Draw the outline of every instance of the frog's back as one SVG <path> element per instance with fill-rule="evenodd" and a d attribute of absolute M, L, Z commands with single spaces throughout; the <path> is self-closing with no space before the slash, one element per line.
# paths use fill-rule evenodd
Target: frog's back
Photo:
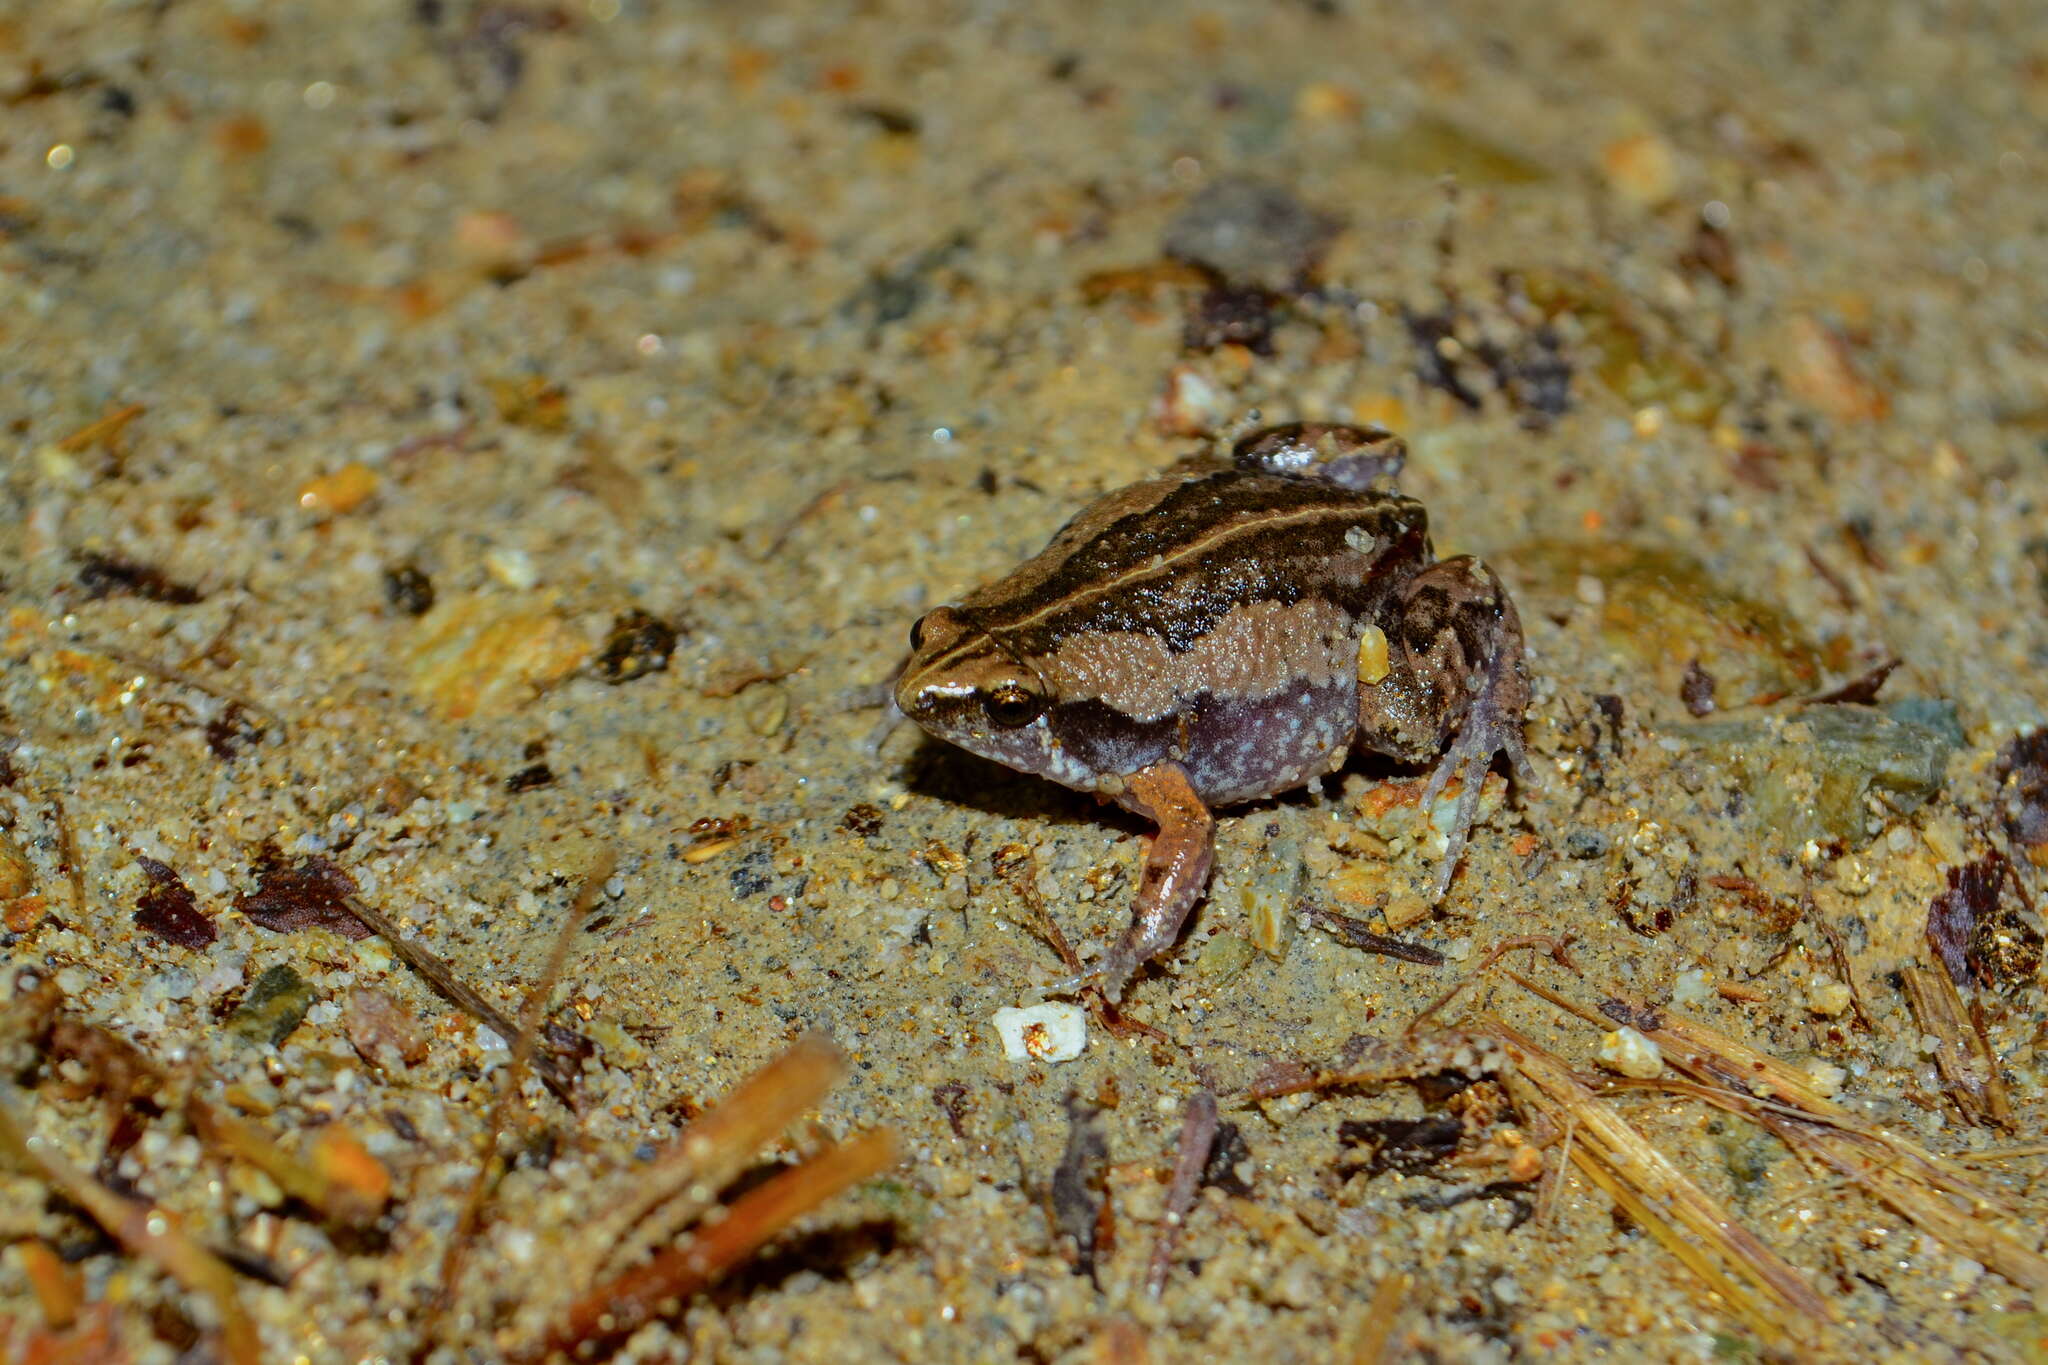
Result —
<path fill-rule="evenodd" d="M 1289 606 L 1311 597 L 1324 598 L 1357 618 L 1369 617 L 1388 588 L 1391 568 L 1420 566 L 1428 557 L 1426 516 L 1420 504 L 1400 495 L 1355 491 L 1321 479 L 1235 468 L 1144 481 L 1107 494 L 1073 518 L 1038 555 L 1004 578 L 963 599 L 960 607 L 1021 657 L 1041 657 L 1083 634 L 1136 634 L 1156 637 L 1174 654 L 1193 649 L 1235 610 Z"/>

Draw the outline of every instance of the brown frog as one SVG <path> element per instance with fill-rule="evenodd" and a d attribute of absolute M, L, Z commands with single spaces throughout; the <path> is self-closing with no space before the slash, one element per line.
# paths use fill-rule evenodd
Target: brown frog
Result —
<path fill-rule="evenodd" d="M 929 733 L 1005 765 L 1113 799 L 1156 823 L 1129 927 L 1090 980 L 1116 1001 L 1139 967 L 1171 947 L 1206 885 L 1213 850 L 1212 808 L 1274 795 L 1338 769 L 1354 746 L 1417 764 L 1441 756 L 1425 790 L 1426 806 L 1455 774 L 1462 784 L 1435 895 L 1447 889 L 1475 817 L 1482 780 L 1496 752 L 1506 755 L 1519 781 L 1533 783 L 1520 726 L 1529 693 L 1519 616 L 1497 577 L 1473 557 L 1434 561 L 1422 504 L 1386 490 L 1406 458 L 1403 443 L 1380 428 L 1301 423 L 1253 432 L 1225 458 L 1193 458 L 1166 475 L 1111 492 L 1079 512 L 1039 554 L 1004 578 L 923 616 L 911 630 L 912 656 L 896 685 L 897 705 Z"/>

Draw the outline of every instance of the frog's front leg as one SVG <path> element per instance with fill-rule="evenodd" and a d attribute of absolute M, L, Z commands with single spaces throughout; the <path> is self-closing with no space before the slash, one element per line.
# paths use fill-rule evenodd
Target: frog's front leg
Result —
<path fill-rule="evenodd" d="M 1520 785 L 1533 788 L 1538 782 L 1527 758 L 1521 723 L 1530 696 L 1519 615 L 1498 578 L 1481 562 L 1467 555 L 1433 564 L 1410 578 L 1386 627 L 1388 659 L 1373 669 L 1361 653 L 1359 744 L 1397 758 L 1420 763 L 1442 752 L 1422 798 L 1426 810 L 1455 774 L 1462 782 L 1434 893 L 1439 899 L 1448 888 L 1474 823 L 1485 773 L 1495 753 L 1505 753 Z"/>
<path fill-rule="evenodd" d="M 1214 819 L 1179 764 L 1166 761 L 1143 769 L 1129 777 L 1120 803 L 1157 823 L 1158 830 L 1147 853 L 1129 927 L 1096 972 L 1094 982 L 1110 1002 L 1116 1002 L 1139 967 L 1172 946 L 1188 916 L 1204 892 L 1212 861 Z"/>

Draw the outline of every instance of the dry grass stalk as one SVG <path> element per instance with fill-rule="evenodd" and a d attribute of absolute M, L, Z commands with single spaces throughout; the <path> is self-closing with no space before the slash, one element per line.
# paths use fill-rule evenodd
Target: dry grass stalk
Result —
<path fill-rule="evenodd" d="M 482 1138 L 483 1152 L 458 1224 L 443 1257 L 439 1292 L 424 1316 L 418 1339 L 422 1347 L 432 1347 L 441 1316 L 454 1300 L 462 1269 L 482 1222 L 502 1167 L 498 1144 L 511 1105 L 516 1102 L 534 1053 L 544 1009 L 560 976 L 574 938 L 595 905 L 615 867 L 615 853 L 603 848 L 590 867 L 550 950 L 549 957 L 525 996 L 517 1029 L 511 1036 L 511 1056 Z"/>
<path fill-rule="evenodd" d="M 220 1324 L 222 1357 L 231 1365 L 260 1365 L 263 1355 L 255 1326 L 241 1305 L 230 1267 L 186 1234 L 170 1211 L 126 1199 L 71 1164 L 49 1141 L 33 1137 L 17 1116 L 13 1085 L 0 1082 L 0 1151 L 29 1167 L 58 1192 L 83 1209 L 132 1254 L 156 1264 L 188 1290 L 206 1297 L 213 1305 Z"/>
<path fill-rule="evenodd" d="M 1513 1064 L 1502 1077 L 1518 1104 L 1576 1132 L 1571 1158 L 1581 1170 L 1717 1294 L 1747 1327 L 1774 1346 L 1809 1338 L 1814 1324 L 1834 1321 L 1832 1308 L 1788 1265 L 1678 1169 L 1670 1159 L 1576 1077 L 1562 1061 L 1505 1024 L 1489 1020 L 1488 1028 L 1506 1044 Z"/>
<path fill-rule="evenodd" d="M 845 1073 L 845 1055 L 824 1033 L 805 1033 L 783 1054 L 747 1079 L 647 1162 L 633 1169 L 629 1188 L 619 1191 L 616 1211 L 593 1230 L 593 1244 L 609 1248 L 593 1268 L 595 1274 L 614 1273 L 637 1262 L 699 1218 L 717 1198 L 718 1192 L 746 1167 L 775 1136 L 820 1102 Z"/>
<path fill-rule="evenodd" d="M 447 963 L 418 942 L 404 936 L 394 920 L 354 895 L 341 899 L 349 912 L 380 935 L 400 960 L 426 980 L 437 994 L 483 1023 L 507 1042 L 518 1039 L 519 1027 L 459 977 Z M 576 1109 L 573 1075 L 547 1054 L 532 1056 L 533 1068 L 550 1090 L 573 1113 Z"/>
<path fill-rule="evenodd" d="M 547 1340 L 547 1349 L 574 1355 L 589 1342 L 621 1338 L 705 1288 L 806 1212 L 846 1188 L 893 1165 L 897 1158 L 896 1139 L 890 1130 L 872 1130 L 830 1147 L 804 1163 L 781 1173 L 722 1209 L 723 1217 L 705 1219 L 692 1237 L 588 1291 L 574 1302 Z"/>
<path fill-rule="evenodd" d="M 1382 1279 L 1376 1287 L 1369 1303 L 1360 1316 L 1358 1333 L 1350 1342 L 1346 1358 L 1353 1365 L 1378 1365 L 1398 1358 L 1391 1349 L 1394 1329 L 1398 1322 L 1403 1304 L 1412 1286 L 1412 1278 L 1404 1273 L 1393 1273 Z"/>
<path fill-rule="evenodd" d="M 100 1094 L 115 1117 L 141 1098 L 152 1097 L 169 1109 L 181 1108 L 195 1136 L 216 1156 L 241 1161 L 264 1172 L 286 1193 L 338 1225 L 366 1227 L 380 1216 L 392 1193 L 389 1172 L 340 1125 L 324 1127 L 305 1158 L 293 1154 L 261 1127 L 204 1101 L 191 1078 L 172 1074 L 125 1039 L 107 1029 L 61 1015 L 61 1001 L 52 988 L 49 994 L 37 993 L 46 1002 L 49 1055 L 85 1067 L 92 1091 Z M 168 1098 L 178 1088 L 186 1092 L 181 1104 Z"/>
<path fill-rule="evenodd" d="M 2016 1228 L 2021 1213 L 1956 1166 L 1890 1129 L 1869 1125 L 1813 1090 L 1804 1073 L 1698 1021 L 1611 998 L 1604 1016 L 1517 976 L 1517 983 L 1604 1029 L 1621 1016 L 1658 1044 L 1666 1062 L 1697 1082 L 1684 1090 L 1763 1125 L 1809 1164 L 1842 1175 L 1928 1234 L 2033 1293 L 2048 1292 L 2048 1258 L 2031 1249 L 2031 1240 Z"/>
<path fill-rule="evenodd" d="M 186 1101 L 185 1110 L 198 1139 L 221 1154 L 244 1161 L 270 1177 L 284 1193 L 299 1200 L 333 1222 L 352 1227 L 367 1227 L 381 1215 L 390 1193 L 389 1175 L 375 1159 L 362 1154 L 369 1166 L 319 1159 L 303 1160 L 285 1151 L 261 1127 L 212 1106 L 194 1095 Z"/>
<path fill-rule="evenodd" d="M 1966 1121 L 1979 1126 L 2013 1127 L 2013 1112 L 1995 1057 L 1968 1017 L 1966 1008 L 1947 972 L 1915 964 L 1900 968 L 1907 1000 L 1922 1030 L 1936 1039 L 1935 1063 L 1946 1085 L 1946 1093 Z"/>
<path fill-rule="evenodd" d="M 2033 1293 L 2048 1292 L 2048 1258 L 2031 1249 L 2031 1240 L 2015 1228 L 2021 1214 L 1996 1193 L 1970 1179 L 1957 1166 L 1888 1129 L 1863 1124 L 1839 1106 L 1814 1093 L 1801 1074 L 1700 1023 L 1666 1016 L 1662 1028 L 1652 1035 L 1665 1047 L 1667 1060 L 1720 1090 L 1717 1101 L 1765 1126 L 1808 1162 L 1841 1174 L 1954 1251 L 1966 1255 Z M 1776 1104 L 1761 1104 L 1753 1083 L 1745 1083 L 1744 1072 L 1763 1080 Z"/>
<path fill-rule="evenodd" d="M 37 1299 L 46 1325 L 54 1331 L 65 1331 L 77 1321 L 82 1304 L 81 1277 L 76 1269 L 67 1265 L 47 1243 L 37 1239 L 28 1239 L 15 1244 L 19 1263 Z"/>

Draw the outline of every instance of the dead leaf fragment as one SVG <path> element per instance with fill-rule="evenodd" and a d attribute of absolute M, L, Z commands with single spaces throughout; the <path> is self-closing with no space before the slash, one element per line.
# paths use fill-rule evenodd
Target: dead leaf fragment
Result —
<path fill-rule="evenodd" d="M 1881 421 L 1889 412 L 1889 398 L 1861 374 L 1847 340 L 1818 320 L 1802 314 L 1786 323 L 1781 341 L 1781 362 L 1788 391 L 1841 422 Z"/>
<path fill-rule="evenodd" d="M 592 646 L 556 610 L 510 603 L 493 596 L 474 594 L 445 599 L 423 616 L 415 628 L 406 662 L 413 692 L 450 719 L 515 712 L 541 690 L 566 677 L 583 663 Z"/>
<path fill-rule="evenodd" d="M 372 1065 L 388 1071 L 424 1061 L 429 1047 L 414 1017 L 385 991 L 372 987 L 356 987 L 349 991 L 345 1001 L 343 1021 L 346 1036 L 359 1055 Z"/>

